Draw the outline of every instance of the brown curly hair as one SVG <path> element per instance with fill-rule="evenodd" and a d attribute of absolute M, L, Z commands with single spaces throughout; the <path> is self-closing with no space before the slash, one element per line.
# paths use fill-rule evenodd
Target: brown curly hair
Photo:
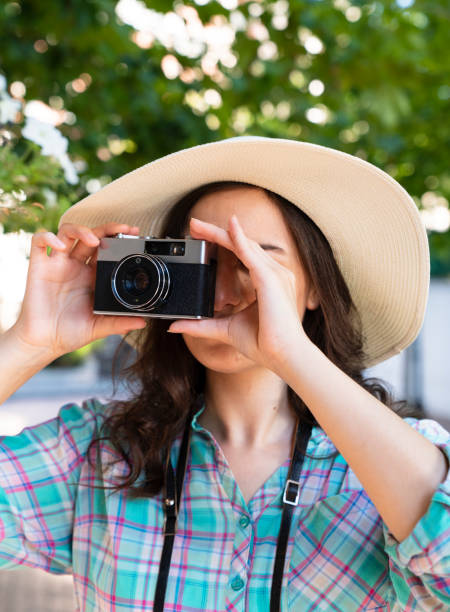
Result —
<path fill-rule="evenodd" d="M 100 437 L 90 444 L 107 439 L 129 467 L 128 474 L 115 486 L 115 490 L 125 489 L 131 497 L 150 497 L 160 492 L 164 483 L 164 460 L 172 442 L 182 430 L 187 417 L 204 391 L 205 369 L 189 352 L 181 335 L 165 333 L 172 321 L 153 317 L 140 337 L 136 361 L 123 372 L 130 394 L 127 399 L 112 402 L 113 408 L 102 426 Z M 365 358 L 360 320 L 347 286 L 334 258 L 330 245 L 321 231 L 309 217 L 286 199 L 268 190 L 262 189 L 279 208 L 297 246 L 301 261 L 319 296 L 320 306 L 314 310 L 306 310 L 303 321 L 303 326 L 307 335 L 332 362 L 366 390 L 402 417 L 422 415 L 404 401 L 394 401 L 392 392 L 382 380 L 375 378 L 364 379 L 362 374 Z M 168 212 L 161 232 L 163 236 L 184 237 L 191 209 L 202 196 L 219 191 L 248 187 L 248 183 L 224 181 L 204 185 L 185 195 Z M 320 427 L 313 415 L 299 396 L 289 387 L 288 392 L 289 403 L 301 421 Z"/>

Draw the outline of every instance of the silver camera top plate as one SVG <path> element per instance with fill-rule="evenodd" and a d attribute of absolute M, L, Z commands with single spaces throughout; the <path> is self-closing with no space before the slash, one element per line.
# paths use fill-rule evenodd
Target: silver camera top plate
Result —
<path fill-rule="evenodd" d="M 184 255 L 157 255 L 166 262 L 180 263 L 209 264 L 211 259 L 216 258 L 216 244 L 201 240 L 193 239 L 189 236 L 182 238 L 162 238 L 135 236 L 123 234 L 119 234 L 115 237 L 110 237 L 102 238 L 98 252 L 98 261 L 119 261 L 131 254 L 147 253 L 151 255 L 147 250 L 146 245 L 147 242 L 183 242 L 185 246 Z M 133 239 L 131 244 L 129 239 Z"/>

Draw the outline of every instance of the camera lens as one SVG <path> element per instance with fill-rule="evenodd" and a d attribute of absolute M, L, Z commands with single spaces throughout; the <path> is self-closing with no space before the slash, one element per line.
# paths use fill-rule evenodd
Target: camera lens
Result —
<path fill-rule="evenodd" d="M 145 292 L 150 286 L 150 278 L 147 272 L 142 268 L 138 268 L 134 270 L 127 271 L 124 277 L 123 281 L 123 285 L 125 289 L 130 295 L 134 295 L 138 296 Z"/>
<path fill-rule="evenodd" d="M 166 298 L 170 287 L 170 279 L 167 267 L 164 261 L 158 257 L 149 255 L 130 255 L 119 261 L 113 272 L 111 281 L 113 294 L 120 303 L 129 309 L 145 311 L 152 310 Z"/>

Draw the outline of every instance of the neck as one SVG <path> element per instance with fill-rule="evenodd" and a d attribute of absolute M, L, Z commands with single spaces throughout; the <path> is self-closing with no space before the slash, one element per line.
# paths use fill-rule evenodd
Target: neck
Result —
<path fill-rule="evenodd" d="M 272 372 L 262 368 L 252 368 L 239 373 L 227 374 L 207 370 L 206 375 L 205 397 L 206 407 L 199 420 L 203 426 L 211 432 L 220 444 L 250 450 L 263 449 L 275 444 L 290 444 L 296 420 L 295 414 L 289 406 L 286 383 Z"/>

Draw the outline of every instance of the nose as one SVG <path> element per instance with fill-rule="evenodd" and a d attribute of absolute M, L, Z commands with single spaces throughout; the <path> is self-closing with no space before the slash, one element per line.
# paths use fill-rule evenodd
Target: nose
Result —
<path fill-rule="evenodd" d="M 214 312 L 226 315 L 233 311 L 233 308 L 240 304 L 243 298 L 243 292 L 242 279 L 239 278 L 238 268 L 239 262 L 232 252 L 219 248 L 217 254 L 216 283 Z"/>

